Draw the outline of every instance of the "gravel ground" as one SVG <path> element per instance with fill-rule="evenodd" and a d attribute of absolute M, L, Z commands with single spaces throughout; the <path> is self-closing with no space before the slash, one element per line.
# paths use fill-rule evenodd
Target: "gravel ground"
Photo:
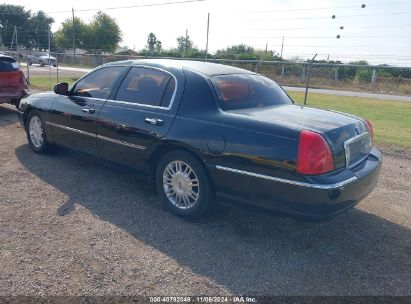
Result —
<path fill-rule="evenodd" d="M 209 218 L 194 222 L 185 221 L 165 211 L 152 188 L 145 179 L 130 172 L 107 165 L 88 156 L 58 149 L 52 154 L 44 156 L 34 154 L 29 150 L 23 130 L 19 127 L 13 107 L 1 105 L 0 110 L 0 233 L 0 296 L 13 295 L 220 295 L 238 294 L 259 295 L 410 295 L 411 269 L 411 158 L 386 154 L 380 184 L 371 194 L 355 208 L 328 222 L 310 223 L 280 217 L 272 213 L 225 205 Z"/>

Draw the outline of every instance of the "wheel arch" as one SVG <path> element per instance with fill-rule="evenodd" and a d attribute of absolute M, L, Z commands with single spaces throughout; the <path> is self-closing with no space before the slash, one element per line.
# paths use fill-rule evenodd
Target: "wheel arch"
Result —
<path fill-rule="evenodd" d="M 155 176 L 158 163 L 162 156 L 169 152 L 174 151 L 183 151 L 188 153 L 194 157 L 203 167 L 209 180 L 211 186 L 214 188 L 214 184 L 210 174 L 206 165 L 204 161 L 201 157 L 197 151 L 188 145 L 184 144 L 180 142 L 172 141 L 165 141 L 155 148 L 151 155 L 149 159 L 149 175 L 150 179 L 155 180 Z"/>
<path fill-rule="evenodd" d="M 26 129 L 27 118 L 28 120 L 29 115 L 32 111 L 37 110 L 34 107 L 30 106 L 24 110 L 23 115 L 23 120 L 24 126 Z"/>

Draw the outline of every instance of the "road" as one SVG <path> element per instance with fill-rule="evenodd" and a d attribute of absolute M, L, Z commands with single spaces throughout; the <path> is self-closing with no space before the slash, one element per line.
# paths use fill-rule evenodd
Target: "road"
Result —
<path fill-rule="evenodd" d="M 111 166 L 91 157 L 59 149 L 48 155 L 37 155 L 29 149 L 23 129 L 19 128 L 13 106 L 0 105 L 0 229 L 0 295 L 196 295 L 411 295 L 410 283 L 411 263 L 411 159 L 396 157 L 386 152 L 379 186 L 355 208 L 328 222 L 310 223 L 284 218 L 268 212 L 234 206 L 224 205 L 211 217 L 197 221 L 185 221 L 165 211 L 151 185 L 133 172 Z"/>
<path fill-rule="evenodd" d="M 310 88 L 308 92 L 323 94 L 343 96 L 354 97 L 358 97 L 378 99 L 404 101 L 411 102 L 411 96 L 392 95 L 386 94 L 381 94 L 361 92 L 349 91 L 338 90 L 324 89 L 318 89 Z M 91 69 L 71 67 L 59 67 L 59 73 L 60 77 L 79 77 L 91 71 Z M 35 65 L 30 67 L 30 71 L 31 75 L 48 75 L 49 71 L 48 67 L 40 67 Z M 283 86 L 285 90 L 290 91 L 296 91 L 301 92 L 305 91 L 305 88 L 297 87 Z M 51 73 L 54 78 L 57 72 L 57 68 L 51 67 Z M 23 68 L 23 69 L 27 75 L 26 68 Z"/>
<path fill-rule="evenodd" d="M 326 89 L 321 89 L 309 88 L 309 93 L 313 93 L 333 95 L 341 96 L 356 97 L 389 100 L 393 100 L 411 102 L 411 96 L 392 95 L 386 94 L 381 94 L 361 92 L 349 91 L 336 90 Z M 284 86 L 283 87 L 285 90 L 290 91 L 305 92 L 305 88 Z"/>
<path fill-rule="evenodd" d="M 27 75 L 34 76 L 48 76 L 50 71 L 50 73 L 53 78 L 53 80 L 56 78 L 57 70 L 59 74 L 59 77 L 80 77 L 89 72 L 91 70 L 89 69 L 69 67 L 61 67 L 61 66 L 57 68 L 51 66 L 49 71 L 49 66 L 39 67 L 41 66 L 35 65 L 29 66 L 29 73 L 25 64 L 21 64 L 21 68 L 25 74 L 27 77 Z"/>

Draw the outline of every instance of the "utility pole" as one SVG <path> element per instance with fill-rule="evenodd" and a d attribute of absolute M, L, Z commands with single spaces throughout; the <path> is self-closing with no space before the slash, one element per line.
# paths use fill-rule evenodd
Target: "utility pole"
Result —
<path fill-rule="evenodd" d="M 187 51 L 188 37 L 188 29 L 186 29 L 185 44 L 185 57 L 187 57 Z"/>
<path fill-rule="evenodd" d="M 2 44 L 3 46 L 2 39 L 2 34 L 1 36 L 2 32 L 1 34 L 3 27 L 3 26 L 0 22 L 0 50 L 2 50 Z"/>
<path fill-rule="evenodd" d="M 14 42 L 14 41 L 16 34 L 16 24 L 14 27 L 12 39 L 10 49 L 12 50 Z"/>
<path fill-rule="evenodd" d="M 39 40 L 39 30 L 37 27 L 36 31 L 37 37 L 37 47 L 38 51 L 40 51 Z"/>
<path fill-rule="evenodd" d="M 306 85 L 305 90 L 304 101 L 304 105 L 308 104 L 307 103 L 308 88 L 309 84 L 310 74 L 310 69 L 311 65 L 317 56 L 317 52 L 311 60 L 310 60 L 308 65 L 307 68 Z"/>
<path fill-rule="evenodd" d="M 210 17 L 210 13 L 208 13 L 207 23 L 207 27 L 206 42 L 206 51 L 205 60 L 207 63 L 208 57 L 208 51 L 209 35 L 209 25 Z"/>
<path fill-rule="evenodd" d="M 268 43 L 266 43 L 265 49 L 265 53 L 267 56 L 268 50 Z"/>
<path fill-rule="evenodd" d="M 283 56 L 283 52 L 284 42 L 284 35 L 282 38 L 282 42 L 281 49 L 280 58 L 284 57 Z"/>
<path fill-rule="evenodd" d="M 76 55 L 75 46 L 75 21 L 74 12 L 74 8 L 72 8 L 72 34 L 73 38 L 72 36 L 73 42 L 72 40 L 73 48 L 73 60 L 75 64 L 76 58 L 75 60 Z"/>
<path fill-rule="evenodd" d="M 50 26 L 48 26 L 48 59 L 49 75 L 49 81 L 50 91 L 51 89 L 51 71 L 50 54 L 51 49 L 50 32 Z"/>

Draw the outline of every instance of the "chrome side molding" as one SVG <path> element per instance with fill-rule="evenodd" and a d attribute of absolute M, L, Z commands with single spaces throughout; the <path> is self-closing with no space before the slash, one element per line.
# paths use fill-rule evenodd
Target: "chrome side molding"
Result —
<path fill-rule="evenodd" d="M 277 182 L 293 185 L 303 187 L 326 190 L 330 190 L 340 188 L 345 186 L 351 183 L 356 181 L 358 178 L 354 176 L 348 179 L 337 183 L 331 184 L 313 184 L 302 182 L 286 179 L 265 175 L 236 169 L 222 166 L 216 165 L 216 169 L 230 172 L 234 173 L 241 174 L 257 178 L 264 179 L 272 181 Z"/>
<path fill-rule="evenodd" d="M 137 149 L 142 150 L 146 149 L 146 147 L 130 143 L 115 139 L 107 137 L 100 135 L 98 135 L 84 131 L 73 128 L 66 126 L 46 121 L 46 124 L 55 127 L 70 131 L 84 135 L 97 138 L 100 139 L 118 144 Z"/>

